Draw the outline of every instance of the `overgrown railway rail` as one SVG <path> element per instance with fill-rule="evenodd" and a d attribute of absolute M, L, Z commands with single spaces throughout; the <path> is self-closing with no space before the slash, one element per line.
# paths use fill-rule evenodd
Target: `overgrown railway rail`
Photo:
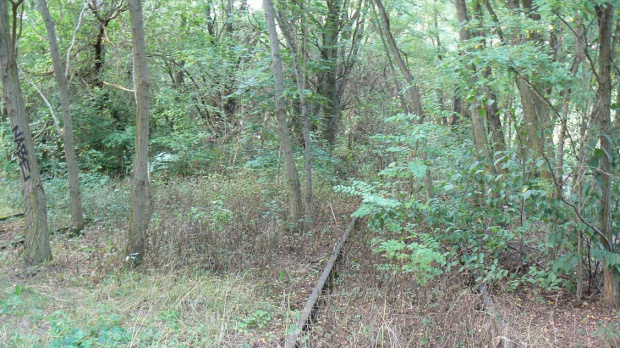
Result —
<path fill-rule="evenodd" d="M 335 246 L 328 262 L 324 269 L 298 318 L 295 322 L 286 332 L 291 332 L 285 336 L 285 348 L 292 348 L 296 347 L 299 339 L 309 326 L 309 322 L 319 309 L 319 299 L 323 293 L 328 282 L 333 273 L 335 265 L 342 252 L 343 247 L 359 221 L 358 218 L 353 218 L 348 225 L 345 231 Z M 501 328 L 507 325 L 498 313 L 484 283 L 476 284 L 475 288 L 479 293 L 486 310 L 494 319 L 494 328 L 496 332 L 493 338 L 493 346 L 505 348 L 514 347 L 514 342 L 507 337 L 500 334 Z"/>
<path fill-rule="evenodd" d="M 331 256 L 318 281 L 293 327 L 292 328 L 293 332 L 287 335 L 285 339 L 285 348 L 291 348 L 295 347 L 300 336 L 305 330 L 309 321 L 318 308 L 318 300 L 324 289 L 342 249 L 352 231 L 355 227 L 358 220 L 357 218 L 353 218 L 342 236 L 334 248 Z"/>

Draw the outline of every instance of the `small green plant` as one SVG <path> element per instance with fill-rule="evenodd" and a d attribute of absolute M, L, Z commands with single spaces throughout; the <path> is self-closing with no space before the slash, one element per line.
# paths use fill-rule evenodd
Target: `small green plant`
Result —
<path fill-rule="evenodd" d="M 617 312 L 615 320 L 612 321 L 605 324 L 599 321 L 596 326 L 598 326 L 596 330 L 590 334 L 593 337 L 598 338 L 605 342 L 611 346 L 618 346 L 620 343 L 620 312 Z"/>
<path fill-rule="evenodd" d="M 101 313 L 97 321 L 91 325 L 86 327 L 82 327 L 77 323 L 65 312 L 55 311 L 50 319 L 50 325 L 54 339 L 50 341 L 48 347 L 80 347 L 103 346 L 115 346 L 128 344 L 131 340 L 131 336 L 121 324 L 121 317 L 117 314 Z"/>
<path fill-rule="evenodd" d="M 246 332 L 252 328 L 257 328 L 261 329 L 267 325 L 271 320 L 271 315 L 269 312 L 259 309 L 245 317 L 246 318 L 240 319 L 237 323 L 237 329 L 241 332 Z"/>
<path fill-rule="evenodd" d="M 433 236 L 427 233 L 418 233 L 411 231 L 407 242 L 393 239 L 383 240 L 376 238 L 373 242 L 376 246 L 374 251 L 382 254 L 389 260 L 394 260 L 399 262 L 380 265 L 380 269 L 390 270 L 394 273 L 400 271 L 413 274 L 416 280 L 423 285 L 428 281 L 439 275 L 443 274 L 447 262 L 446 255 L 440 251 L 440 246 Z"/>
<path fill-rule="evenodd" d="M 14 291 L 10 293 L 8 299 L 4 300 L 5 299 L 0 299 L 0 315 L 3 314 L 9 315 L 17 313 L 19 307 L 22 303 L 21 294 L 24 288 L 20 285 L 15 285 Z"/>

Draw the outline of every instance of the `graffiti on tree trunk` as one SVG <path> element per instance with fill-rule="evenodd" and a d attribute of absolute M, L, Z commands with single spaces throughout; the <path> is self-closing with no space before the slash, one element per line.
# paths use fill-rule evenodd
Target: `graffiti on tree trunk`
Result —
<path fill-rule="evenodd" d="M 22 130 L 20 132 L 18 125 L 13 128 L 14 141 L 16 145 L 16 150 L 17 148 L 16 154 L 18 158 L 21 172 L 24 182 L 27 182 L 30 178 L 30 171 L 31 171 L 29 162 L 27 157 L 28 155 L 25 145 L 25 141 Z"/>

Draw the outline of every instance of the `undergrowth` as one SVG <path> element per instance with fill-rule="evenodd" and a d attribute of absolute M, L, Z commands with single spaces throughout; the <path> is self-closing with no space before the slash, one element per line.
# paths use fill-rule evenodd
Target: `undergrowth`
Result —
<path fill-rule="evenodd" d="M 7 278 L 0 280 L 0 315 L 3 323 L 0 327 L 0 346 L 13 346 L 87 347 L 92 346 L 110 347 L 115 346 L 240 346 L 245 342 L 252 340 L 254 326 L 247 321 L 258 313 L 268 313 L 273 320 L 283 320 L 283 309 L 263 299 L 255 292 L 254 287 L 245 276 L 224 276 L 216 277 L 206 272 L 176 272 L 175 274 L 159 273 L 148 274 L 132 273 L 118 273 L 109 277 L 97 286 L 81 285 L 68 287 L 60 280 L 52 276 L 16 284 L 9 283 Z M 279 335 L 277 331 L 270 335 Z"/>

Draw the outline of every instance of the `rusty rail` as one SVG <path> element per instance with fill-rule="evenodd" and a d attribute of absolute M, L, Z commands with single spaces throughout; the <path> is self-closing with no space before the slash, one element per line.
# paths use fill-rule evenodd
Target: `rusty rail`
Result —
<path fill-rule="evenodd" d="M 305 329 L 326 283 L 343 246 L 354 227 L 357 220 L 357 218 L 353 218 L 339 241 L 334 248 L 333 252 L 317 283 L 312 292 L 299 316 L 298 320 L 295 322 L 294 331 L 290 334 L 286 336 L 285 343 L 285 348 L 291 348 L 295 347 L 298 339 Z"/>

